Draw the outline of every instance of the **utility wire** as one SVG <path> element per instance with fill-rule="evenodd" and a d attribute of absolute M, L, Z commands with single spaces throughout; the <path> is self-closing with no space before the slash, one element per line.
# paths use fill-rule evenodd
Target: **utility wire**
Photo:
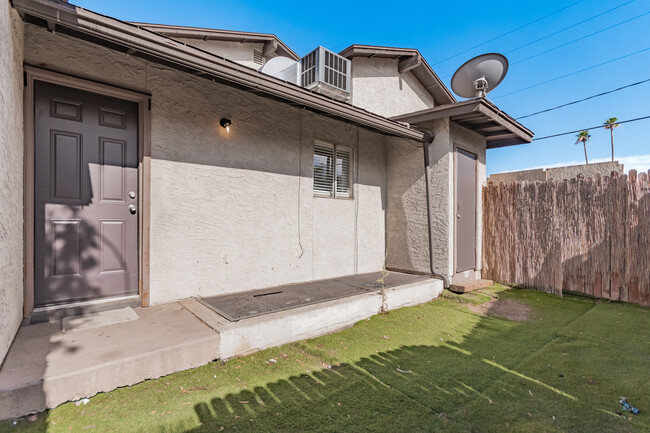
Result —
<path fill-rule="evenodd" d="M 593 129 L 602 128 L 603 124 L 602 124 L 588 128 L 583 128 L 578 130 L 567 132 L 550 135 L 537 138 L 533 138 L 533 141 L 537 141 L 556 137 L 568 135 L 578 133 L 585 130 L 589 130 Z M 636 118 L 623 121 L 617 121 L 616 124 L 622 124 L 634 122 L 647 119 L 650 119 L 650 115 L 642 117 Z"/>
<path fill-rule="evenodd" d="M 570 4 L 569 5 L 550 13 L 540 18 L 538 18 L 514 29 L 474 46 L 456 54 L 452 56 L 448 57 L 433 64 L 435 66 L 442 63 L 457 57 L 468 52 L 487 44 L 495 40 L 499 39 L 522 29 L 547 18 L 560 12 L 586 0 L 579 0 L 575 2 Z"/>
<path fill-rule="evenodd" d="M 589 34 L 581 37 L 559 45 L 543 51 L 539 53 L 529 56 L 511 63 L 511 65 L 515 65 L 542 55 L 574 43 L 588 38 L 621 25 L 637 19 L 650 14 L 650 11 L 644 13 L 620 22 Z"/>
<path fill-rule="evenodd" d="M 609 13 L 613 11 L 636 1 L 637 0 L 630 0 L 606 11 L 595 15 L 566 27 L 527 43 L 505 52 L 504 54 L 509 54 L 553 36 L 554 36 L 565 31 L 574 29 L 578 26 L 601 16 Z"/>
<path fill-rule="evenodd" d="M 650 82 L 650 78 L 644 80 L 633 83 L 611 90 L 607 91 L 584 98 L 567 103 L 554 107 L 539 111 L 529 114 L 515 118 L 518 120 L 530 117 L 562 108 L 568 106 L 582 102 L 612 93 L 645 83 Z"/>
<path fill-rule="evenodd" d="M 618 26 L 650 14 L 650 11 L 644 13 L 618 23 L 585 36 L 573 40 L 559 45 L 544 51 L 511 63 L 509 65 L 514 65 L 520 63 L 563 47 L 606 31 Z M 636 1 L 637 0 L 631 0 L 627 2 L 599 14 L 595 15 L 588 19 L 579 22 L 552 33 L 536 40 L 520 46 L 504 53 L 504 54 L 508 54 L 528 46 L 569 29 L 574 29 L 575 27 L 600 16 L 608 13 L 614 10 Z M 449 74 L 442 76 L 443 79 L 453 75 L 453 73 L 449 73 Z"/>
<path fill-rule="evenodd" d="M 549 83 L 581 73 L 613 62 L 645 52 L 650 50 L 650 47 L 630 53 L 598 64 L 594 65 L 557 77 L 526 87 L 501 95 L 497 96 L 491 99 L 496 99 L 505 97 Z"/>

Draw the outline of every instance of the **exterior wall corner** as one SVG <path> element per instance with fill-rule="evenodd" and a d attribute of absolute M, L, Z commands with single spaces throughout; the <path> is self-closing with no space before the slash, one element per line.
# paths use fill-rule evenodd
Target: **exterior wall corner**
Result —
<path fill-rule="evenodd" d="M 9 1 L 0 5 L 0 92 L 3 103 L 0 108 L 0 319 L 0 365 L 4 358 L 22 321 L 23 313 L 23 152 L 23 61 L 24 45 L 23 24 L 16 11 L 12 9 Z"/>

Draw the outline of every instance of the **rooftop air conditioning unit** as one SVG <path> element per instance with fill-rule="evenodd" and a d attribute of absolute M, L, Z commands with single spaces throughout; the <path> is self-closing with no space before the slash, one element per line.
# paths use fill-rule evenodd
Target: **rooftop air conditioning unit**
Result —
<path fill-rule="evenodd" d="M 350 72 L 351 68 L 349 60 L 321 46 L 320 46 L 313 51 L 300 59 L 300 68 L 301 82 L 302 86 L 306 88 L 341 101 L 349 102 L 350 98 Z"/>

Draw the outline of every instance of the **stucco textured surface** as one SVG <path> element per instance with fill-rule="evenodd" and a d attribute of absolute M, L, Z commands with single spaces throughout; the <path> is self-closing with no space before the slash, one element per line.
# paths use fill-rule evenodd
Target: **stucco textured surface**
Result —
<path fill-rule="evenodd" d="M 387 266 L 393 269 L 430 273 L 430 258 L 428 228 L 428 217 L 426 205 L 426 188 L 424 158 L 424 151 L 421 143 L 411 142 L 395 138 L 388 138 L 387 159 L 388 202 L 386 223 L 387 229 Z"/>
<path fill-rule="evenodd" d="M 210 296 L 320 278 L 380 270 L 384 261 L 386 181 L 384 136 L 254 95 L 67 37 L 26 25 L 26 58 L 29 63 L 152 94 L 151 225 L 150 238 L 151 304 L 194 296 Z M 354 154 L 354 199 L 315 198 L 312 191 L 313 139 L 328 141 L 352 147 Z M 217 124 L 223 116 L 233 121 L 230 134 Z"/>
<path fill-rule="evenodd" d="M 390 117 L 434 107 L 433 97 L 428 93 L 411 72 L 400 74 L 398 70 L 398 59 L 372 58 L 354 57 L 352 61 L 352 104 L 383 116 Z"/>
<path fill-rule="evenodd" d="M 433 270 L 437 274 L 447 277 L 452 276 L 453 240 L 453 179 L 453 148 L 450 136 L 450 123 L 448 119 L 440 119 L 429 123 L 428 127 L 434 132 L 434 140 L 429 146 L 429 179 L 432 237 L 432 254 Z"/>
<path fill-rule="evenodd" d="M 481 189 L 485 184 L 486 143 L 483 137 L 444 118 L 418 125 L 433 132 L 435 138 L 429 146 L 429 185 L 431 225 L 431 254 L 429 254 L 426 201 L 423 167 L 422 149 L 412 149 L 410 158 L 402 155 L 398 158 L 391 158 L 398 148 L 394 145 L 389 146 L 388 179 L 389 207 L 387 221 L 389 243 L 388 252 L 390 266 L 398 269 L 422 272 L 430 272 L 432 267 L 435 274 L 450 278 L 455 274 L 455 211 L 455 148 L 460 147 L 478 155 L 477 182 L 477 221 L 482 221 Z M 477 255 L 476 270 L 479 271 L 481 266 L 481 253 L 482 225 L 477 223 Z M 408 227 L 406 238 L 400 237 L 400 227 Z M 407 194 L 402 193 L 405 189 L 403 183 L 412 185 Z M 405 147 L 399 152 L 409 152 Z M 426 262 L 431 257 L 432 264 Z"/>
<path fill-rule="evenodd" d="M 544 169 L 537 169 L 518 171 L 500 173 L 492 174 L 487 181 L 497 183 L 501 182 L 524 181 L 545 181 L 549 179 L 561 180 L 568 179 L 572 179 L 579 175 L 583 175 L 585 178 L 594 177 L 597 175 L 603 176 L 610 176 L 613 171 L 622 174 L 624 170 L 624 166 L 617 161 L 608 161 L 608 162 L 584 164 Z"/>
<path fill-rule="evenodd" d="M 483 136 L 459 125 L 454 122 L 450 122 L 450 134 L 452 143 L 457 146 L 474 153 L 478 156 L 477 179 L 477 184 L 476 188 L 477 200 L 476 208 L 477 212 L 476 219 L 477 223 L 476 234 L 476 276 L 480 278 L 480 271 L 482 267 L 482 212 L 483 208 L 482 203 L 482 189 L 486 184 L 486 142 Z M 450 210 L 454 211 L 455 206 L 452 206 Z M 451 221 L 455 221 L 454 214 Z M 452 250 L 454 244 L 452 241 Z"/>
<path fill-rule="evenodd" d="M 23 102 L 22 79 L 23 41 L 23 23 L 7 1 L 0 4 L 0 365 L 4 358 L 21 322 L 23 303 Z"/>
<path fill-rule="evenodd" d="M 225 41 L 209 40 L 204 41 L 199 39 L 185 38 L 174 38 L 177 40 L 219 56 L 223 57 L 254 69 L 258 69 L 262 66 L 253 62 L 253 51 L 263 52 L 264 43 L 254 43 L 250 42 L 246 43 Z"/>
<path fill-rule="evenodd" d="M 489 177 L 488 182 L 492 182 L 497 183 L 501 182 L 524 181 L 546 181 L 546 172 L 541 168 L 539 169 L 523 170 L 519 171 L 507 172 L 493 174 Z"/>

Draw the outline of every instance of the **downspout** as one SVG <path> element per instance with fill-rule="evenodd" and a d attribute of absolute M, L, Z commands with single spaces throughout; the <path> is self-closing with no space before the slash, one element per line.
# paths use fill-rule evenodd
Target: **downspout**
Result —
<path fill-rule="evenodd" d="M 427 130 L 423 129 L 424 134 L 422 142 L 423 146 L 424 154 L 425 181 L 426 187 L 425 191 L 427 211 L 428 225 L 427 223 L 429 237 L 430 271 L 433 276 L 442 280 L 445 288 L 449 288 L 450 284 L 449 280 L 446 276 L 436 273 L 434 269 L 433 246 L 433 229 L 430 193 L 430 182 L 429 145 L 433 142 L 435 135 L 431 129 Z"/>

